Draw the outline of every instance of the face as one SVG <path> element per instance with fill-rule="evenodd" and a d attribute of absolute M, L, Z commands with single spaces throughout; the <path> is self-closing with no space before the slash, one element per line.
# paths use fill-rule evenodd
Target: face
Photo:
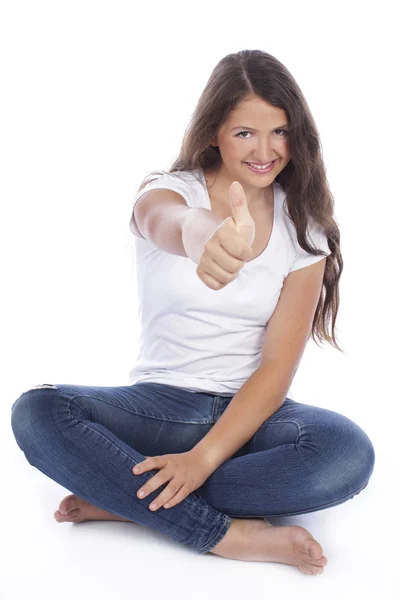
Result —
<path fill-rule="evenodd" d="M 223 163 L 220 171 L 221 175 L 231 182 L 235 180 L 241 183 L 247 196 L 254 198 L 262 193 L 262 189 L 272 184 L 278 173 L 282 171 L 290 160 L 287 127 L 289 123 L 284 110 L 272 106 L 256 95 L 238 104 L 236 108 L 231 112 L 228 119 L 220 129 L 217 136 L 212 141 L 213 147 L 218 145 Z M 245 163 L 252 162 L 264 165 L 270 161 L 274 161 L 271 171 L 264 173 L 253 172 Z"/>

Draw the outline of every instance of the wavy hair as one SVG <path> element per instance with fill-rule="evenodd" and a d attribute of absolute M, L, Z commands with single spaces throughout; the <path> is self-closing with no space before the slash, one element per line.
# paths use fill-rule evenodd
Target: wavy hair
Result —
<path fill-rule="evenodd" d="M 223 163 L 218 147 L 211 146 L 211 141 L 239 103 L 255 95 L 273 106 L 284 110 L 289 123 L 288 138 L 291 159 L 275 179 L 282 187 L 286 194 L 287 213 L 296 228 L 298 243 L 308 254 L 319 255 L 323 252 L 309 245 L 306 235 L 309 216 L 315 219 L 325 233 L 331 253 L 327 257 L 321 293 L 315 312 L 310 336 L 316 342 L 325 340 L 341 352 L 335 336 L 335 327 L 339 306 L 339 280 L 344 266 L 340 249 L 340 232 L 334 217 L 334 199 L 329 187 L 322 155 L 322 147 L 316 125 L 302 91 L 287 68 L 273 56 L 261 50 L 243 50 L 226 56 L 215 66 L 208 80 L 185 132 L 179 154 L 168 171 L 152 171 L 142 182 L 138 191 L 156 178 L 152 176 L 175 173 L 177 177 L 181 171 L 193 171 L 200 168 L 204 170 L 217 168 Z"/>

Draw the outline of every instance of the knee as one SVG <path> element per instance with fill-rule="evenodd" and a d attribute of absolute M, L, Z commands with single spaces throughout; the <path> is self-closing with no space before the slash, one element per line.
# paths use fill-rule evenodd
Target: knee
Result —
<path fill-rule="evenodd" d="M 366 486 L 370 478 L 374 468 L 375 462 L 375 452 L 374 447 L 370 439 L 364 430 L 349 418 L 341 415 L 331 427 L 329 433 L 333 447 L 333 456 L 332 461 L 328 470 L 331 476 L 331 483 L 333 479 L 342 486 L 344 492 L 349 492 L 360 490 Z"/>
<path fill-rule="evenodd" d="M 375 452 L 374 447 L 369 437 L 361 427 L 346 417 L 347 427 L 343 440 L 343 443 L 346 457 L 350 466 L 357 473 L 361 481 L 363 480 L 367 482 L 374 469 L 375 459 Z"/>
<path fill-rule="evenodd" d="M 41 434 L 41 428 L 45 427 L 45 424 L 51 414 L 52 407 L 54 403 L 54 394 L 56 394 L 58 389 L 56 385 L 44 384 L 30 389 L 25 392 L 16 400 L 12 406 L 11 417 L 11 425 L 14 436 L 21 450 L 30 439 Z"/>
<path fill-rule="evenodd" d="M 355 465 L 359 470 L 361 474 L 360 480 L 362 477 L 366 485 L 374 469 L 375 461 L 375 450 L 372 441 L 364 430 L 356 424 L 354 423 L 355 428 L 354 443 L 353 448 L 355 459 Z"/>

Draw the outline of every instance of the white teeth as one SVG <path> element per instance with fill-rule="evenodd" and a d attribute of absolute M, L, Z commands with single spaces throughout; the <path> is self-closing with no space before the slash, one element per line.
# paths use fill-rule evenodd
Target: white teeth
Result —
<path fill-rule="evenodd" d="M 252 163 L 247 163 L 249 164 L 253 167 L 260 170 L 263 170 L 270 166 L 274 161 L 270 161 L 272 162 L 265 164 L 267 165 L 256 165 Z"/>

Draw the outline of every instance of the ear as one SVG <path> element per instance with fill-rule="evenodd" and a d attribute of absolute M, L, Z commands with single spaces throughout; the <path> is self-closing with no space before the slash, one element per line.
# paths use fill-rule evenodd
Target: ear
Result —
<path fill-rule="evenodd" d="M 217 138 L 215 137 L 211 140 L 210 144 L 213 146 L 217 147 L 218 145 Z"/>

